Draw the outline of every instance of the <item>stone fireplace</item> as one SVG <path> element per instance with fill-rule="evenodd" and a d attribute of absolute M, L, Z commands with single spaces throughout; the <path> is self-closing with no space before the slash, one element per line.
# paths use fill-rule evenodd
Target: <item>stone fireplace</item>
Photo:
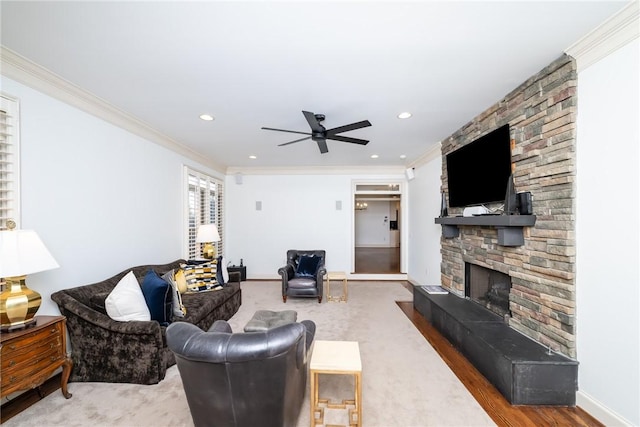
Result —
<path fill-rule="evenodd" d="M 475 302 L 495 313 L 507 319 L 511 316 L 509 298 L 511 287 L 511 277 L 501 272 L 469 263 L 465 263 L 465 296 Z"/>
<path fill-rule="evenodd" d="M 441 282 L 450 292 L 465 298 L 467 268 L 468 264 L 496 271 L 510 277 L 511 284 L 506 311 L 511 313 L 507 318 L 509 326 L 543 345 L 572 358 L 576 357 L 575 328 L 575 206 L 576 94 L 577 76 L 575 60 L 564 54 L 442 142 L 442 191 L 448 194 L 446 154 L 507 123 L 511 131 L 513 169 L 516 192 L 530 191 L 533 197 L 533 213 L 536 217 L 535 225 L 523 227 L 524 243 L 518 246 L 501 246 L 498 240 L 498 227 L 474 225 L 460 225 L 458 236 L 442 236 L 441 241 Z M 491 305 L 505 297 L 504 292 L 496 290 L 491 298 Z M 449 216 L 462 215 L 462 208 L 449 208 Z M 486 207 L 499 209 L 500 203 Z"/>

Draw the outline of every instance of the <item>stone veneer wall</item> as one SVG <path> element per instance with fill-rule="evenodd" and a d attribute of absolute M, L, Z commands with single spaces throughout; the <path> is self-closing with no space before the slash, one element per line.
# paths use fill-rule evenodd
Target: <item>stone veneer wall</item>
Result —
<path fill-rule="evenodd" d="M 464 263 L 468 262 L 500 271 L 513 277 L 510 298 L 512 317 L 509 321 L 511 327 L 565 355 L 575 358 L 575 193 L 576 97 L 577 75 L 575 60 L 567 55 L 563 55 L 442 142 L 443 169 L 442 176 L 442 190 L 447 193 L 446 154 L 505 124 L 510 123 L 515 187 L 517 192 L 530 191 L 533 197 L 533 210 L 537 218 L 535 227 L 525 228 L 525 245 L 520 247 L 505 247 L 497 245 L 497 232 L 496 228 L 461 226 L 459 238 L 441 240 L 442 263 L 441 268 L 442 284 L 455 293 L 464 297 Z M 461 214 L 462 209 L 449 209 L 449 215 Z"/>

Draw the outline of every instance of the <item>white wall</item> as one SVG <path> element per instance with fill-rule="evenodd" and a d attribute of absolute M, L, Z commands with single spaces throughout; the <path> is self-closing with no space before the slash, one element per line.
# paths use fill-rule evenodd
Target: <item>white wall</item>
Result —
<path fill-rule="evenodd" d="M 134 265 L 169 262 L 182 256 L 183 205 L 182 166 L 186 163 L 213 174 L 214 173 L 172 152 L 2 76 L 2 91 L 20 100 L 21 158 L 21 228 L 35 230 L 60 265 L 59 269 L 30 275 L 27 279 L 28 286 L 42 294 L 42 304 L 38 314 L 60 314 L 49 295 L 57 290 L 100 281 Z"/>
<path fill-rule="evenodd" d="M 226 227 L 228 239 L 225 243 L 228 261 L 237 264 L 243 257 L 249 279 L 278 278 L 277 269 L 286 263 L 286 250 L 291 249 L 324 249 L 327 253 L 327 269 L 352 273 L 352 253 L 354 241 L 354 217 L 352 197 L 352 180 L 357 179 L 403 179 L 402 175 L 371 176 L 337 175 L 258 175 L 244 174 L 241 184 L 237 184 L 233 176 L 228 177 L 226 183 L 226 209 L 228 213 Z M 262 210 L 256 211 L 256 201 L 262 202 Z M 336 210 L 336 201 L 341 201 L 342 209 Z"/>
<path fill-rule="evenodd" d="M 390 202 L 386 201 L 367 201 L 368 207 L 364 210 L 355 210 L 355 247 L 389 247 L 391 243 L 389 221 L 395 217 L 395 207 L 392 212 Z"/>
<path fill-rule="evenodd" d="M 600 419 L 616 424 L 623 422 L 633 425 L 640 425 L 640 357 L 639 202 L 640 193 L 639 176 L 639 133 L 638 78 L 640 71 L 638 64 L 638 39 L 581 72 L 578 77 L 577 200 L 576 236 L 577 244 L 577 356 L 580 363 L 578 404 Z"/>
<path fill-rule="evenodd" d="M 421 285 L 428 284 L 440 284 L 441 279 L 440 268 L 441 261 L 440 246 L 441 226 L 434 223 L 434 218 L 440 214 L 440 189 L 442 161 L 439 148 L 433 154 L 433 159 L 421 166 L 415 168 L 415 178 L 409 182 L 409 201 L 408 276 L 412 283 Z"/>

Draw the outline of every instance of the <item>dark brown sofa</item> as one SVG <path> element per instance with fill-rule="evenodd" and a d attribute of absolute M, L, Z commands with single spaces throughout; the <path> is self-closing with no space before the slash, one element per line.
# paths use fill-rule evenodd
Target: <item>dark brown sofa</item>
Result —
<path fill-rule="evenodd" d="M 147 265 L 130 268 L 106 280 L 92 284 L 58 291 L 51 295 L 52 300 L 58 304 L 61 312 L 67 319 L 67 328 L 69 333 L 73 366 L 70 380 L 82 382 L 112 382 L 150 384 L 156 384 L 163 379 L 167 368 L 175 364 L 175 357 L 167 347 L 165 334 L 166 328 L 155 321 L 135 321 L 123 322 L 112 320 L 104 309 L 104 300 L 124 275 L 132 270 L 140 284 L 150 268 L 161 276 L 168 271 L 179 267 L 185 260 L 177 260 L 171 263 L 162 265 Z M 228 320 L 236 313 L 241 303 L 240 281 L 227 283 L 222 290 L 183 294 L 182 299 L 187 311 L 185 318 L 175 318 L 174 321 L 182 321 L 192 323 L 206 332 L 216 320 Z"/>

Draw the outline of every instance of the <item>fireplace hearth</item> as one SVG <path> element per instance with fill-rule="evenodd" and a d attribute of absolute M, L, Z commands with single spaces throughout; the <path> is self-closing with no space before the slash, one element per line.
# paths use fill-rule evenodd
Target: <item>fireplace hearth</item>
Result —
<path fill-rule="evenodd" d="M 429 294 L 418 285 L 414 289 L 414 308 L 459 350 L 506 398 L 512 405 L 548 405 L 575 406 L 577 384 L 578 362 L 558 353 L 550 352 L 547 347 L 514 330 L 499 316 L 467 298 L 451 294 Z"/>
<path fill-rule="evenodd" d="M 509 301 L 509 297 L 511 286 L 511 280 L 510 276 L 501 272 L 467 262 L 465 265 L 465 297 L 466 297 L 502 317 L 506 318 L 511 316 Z"/>

